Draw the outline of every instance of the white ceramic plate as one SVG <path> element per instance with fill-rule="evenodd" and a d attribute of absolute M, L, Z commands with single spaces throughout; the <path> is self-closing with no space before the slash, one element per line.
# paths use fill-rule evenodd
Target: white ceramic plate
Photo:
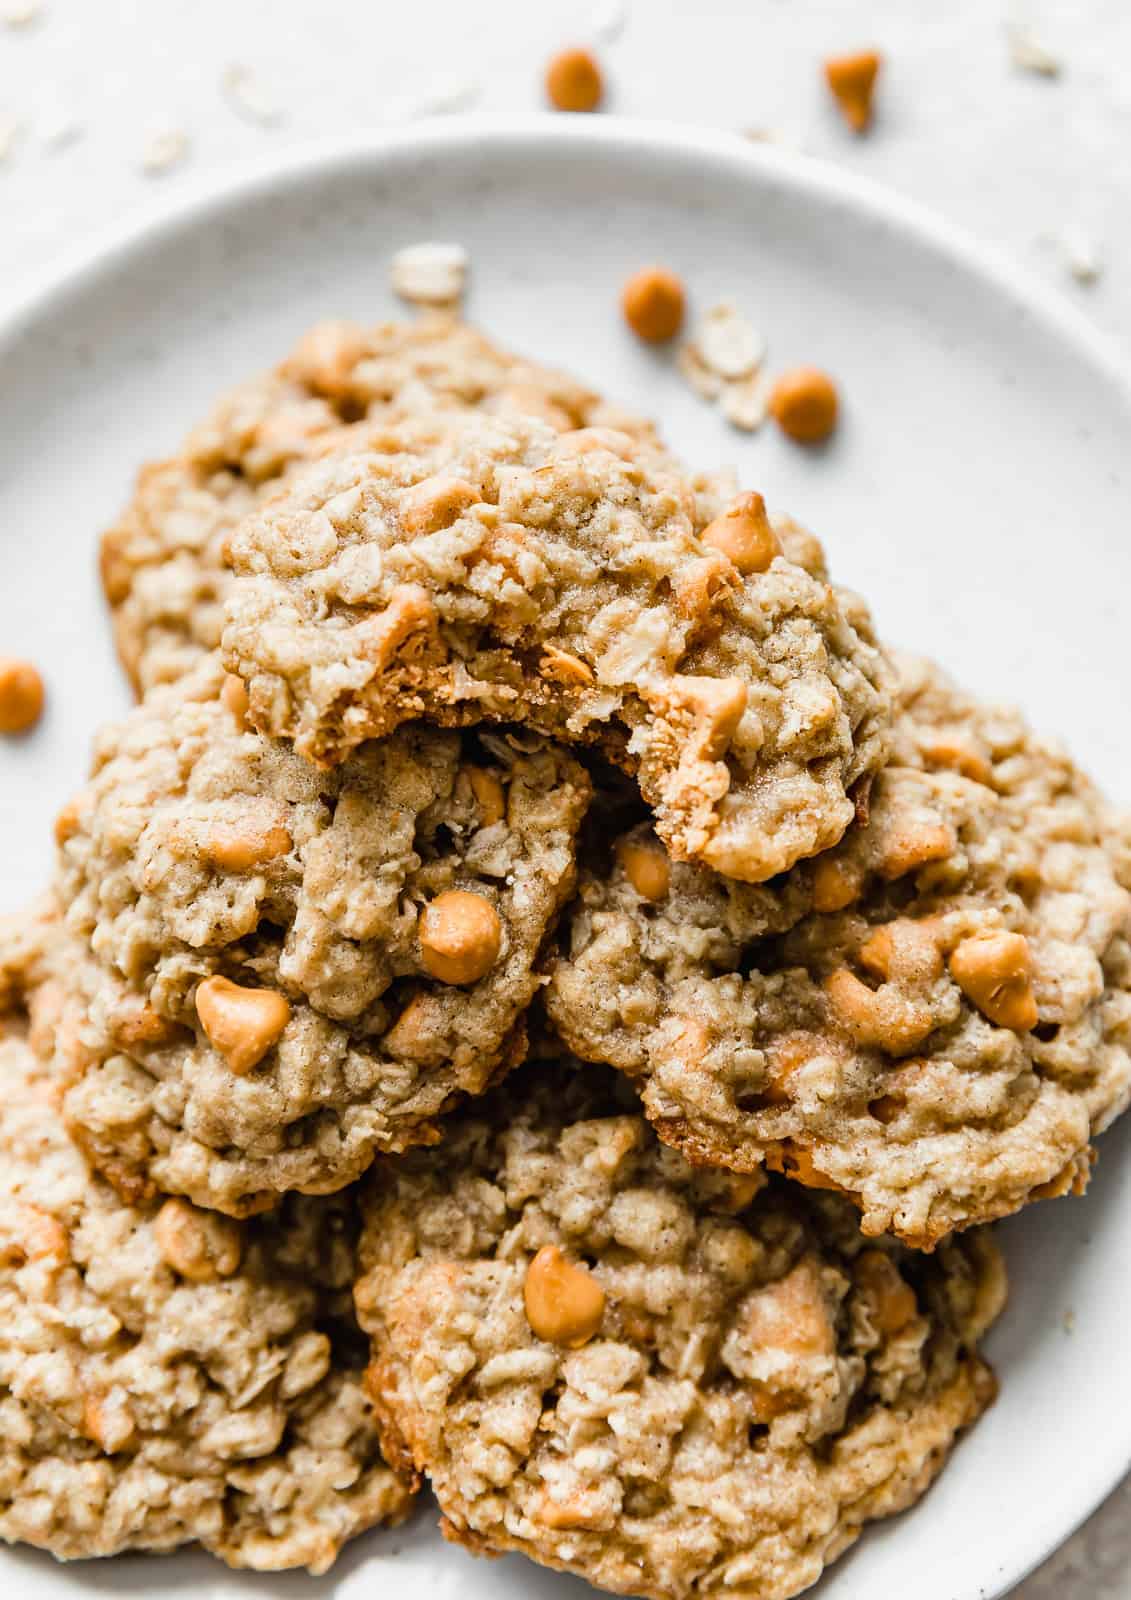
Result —
<path fill-rule="evenodd" d="M 718 136 L 605 119 L 434 123 L 382 141 L 321 149 L 215 187 L 190 190 L 144 226 L 76 261 L 0 327 L 0 651 L 33 656 L 48 676 L 51 711 L 32 738 L 0 748 L 0 909 L 14 908 L 43 885 L 50 867 L 49 820 L 83 776 L 92 727 L 127 704 L 95 578 L 95 534 L 122 503 L 138 462 L 172 448 L 221 387 L 274 361 L 309 322 L 331 314 L 370 319 L 394 313 L 385 271 L 393 249 L 427 237 L 462 241 L 474 260 L 469 314 L 502 340 L 575 370 L 620 400 L 656 415 L 679 452 L 699 464 L 733 460 L 746 480 L 821 532 L 839 576 L 867 593 L 886 637 L 933 653 L 978 690 L 1021 701 L 1041 727 L 1062 734 L 1114 795 L 1131 800 L 1131 747 L 1125 734 L 1131 557 L 1125 477 L 1131 439 L 1131 382 L 1082 319 L 919 211 L 827 168 Z M 1043 1205 L 1002 1229 L 1014 1283 L 1010 1310 L 990 1343 L 1003 1394 L 920 1509 L 870 1532 L 824 1583 L 822 1599 L 991 1600 L 1016 1582 L 1079 1523 L 1131 1464 L 1131 1273 L 1131 1177 L 1125 1128 L 1104 1139 L 1100 1171 L 1086 1200 Z M 232 1576 L 200 1554 L 61 1567 L 33 1552 L 0 1552 L 0 1585 L 29 1600 L 88 1594 L 358 1596 L 563 1600 L 587 1589 L 513 1558 L 489 1566 L 441 1544 L 428 1506 L 408 1529 L 358 1540 L 328 1578 Z M 768 334 L 773 363 L 818 362 L 841 379 L 847 409 L 834 447 L 817 455 L 796 450 L 769 428 L 752 438 L 734 433 L 656 356 L 626 336 L 616 304 L 627 271 L 658 258 L 684 274 L 698 308 L 734 297 Z"/>

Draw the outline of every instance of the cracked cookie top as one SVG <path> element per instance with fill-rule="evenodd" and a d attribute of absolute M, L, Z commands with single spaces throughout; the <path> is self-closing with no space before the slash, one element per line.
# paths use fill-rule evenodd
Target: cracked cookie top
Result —
<path fill-rule="evenodd" d="M 478 1093 L 525 1054 L 524 1013 L 539 985 L 541 949 L 575 880 L 575 837 L 591 791 L 586 773 L 566 753 L 536 736 L 472 735 L 412 725 L 360 748 L 333 772 L 320 772 L 284 744 L 247 729 L 236 685 L 210 660 L 178 685 L 156 690 L 124 721 L 99 734 L 93 778 L 59 818 L 58 888 L 66 922 L 54 963 L 73 1023 L 62 1034 L 67 1115 L 87 1154 L 133 1198 L 155 1187 L 237 1215 L 261 1208 L 286 1189 L 328 1193 L 357 1177 L 377 1153 L 436 1138 L 436 1120 L 462 1095 Z"/>
<path fill-rule="evenodd" d="M 603 1589 L 664 1599 L 744 1593 L 784 1600 L 809 1586 L 870 1520 L 904 1509 L 924 1491 L 960 1430 L 975 1420 L 995 1390 L 975 1345 L 1004 1302 L 1004 1272 L 989 1236 L 974 1232 L 928 1256 L 861 1236 L 856 1211 L 839 1196 L 814 1194 L 778 1179 L 699 1169 L 658 1142 L 650 1126 L 597 1069 L 573 1065 L 528 1067 L 488 1101 L 453 1120 L 443 1148 L 384 1164 L 367 1181 L 356 1306 L 374 1345 L 369 1383 L 389 1457 L 428 1473 L 450 1537 L 484 1553 L 518 1550 L 543 1564 L 579 1573 Z"/>
<path fill-rule="evenodd" d="M 1035 736 L 1015 712 L 974 701 L 925 663 L 904 662 L 893 759 L 871 788 L 867 809 L 836 849 L 764 887 L 736 884 L 700 867 L 673 863 L 647 826 L 621 836 L 609 860 L 585 872 L 546 999 L 551 1023 L 571 1050 L 630 1074 L 660 1135 L 696 1159 L 751 1172 L 766 1162 L 811 1185 L 844 1190 L 861 1207 L 867 1233 L 895 1232 L 917 1246 L 1086 1182 L 1092 1139 L 1124 1108 L 1131 1093 L 1131 876 L 1126 863 L 1126 830 L 1060 748 Z"/>
<path fill-rule="evenodd" d="M 854 794 L 885 759 L 890 708 L 889 671 L 861 602 L 829 586 L 817 543 L 788 521 L 772 525 L 758 495 L 741 496 L 704 526 L 694 488 L 655 446 L 618 430 L 588 428 L 561 435 L 533 419 L 446 415 L 366 431 L 366 448 L 324 460 L 237 528 L 228 545 L 237 578 L 226 610 L 224 661 L 247 683 L 252 721 L 320 763 L 332 766 L 360 742 L 418 716 L 448 726 L 504 719 L 568 741 L 594 743 L 636 777 L 673 856 L 706 861 L 733 877 L 759 882 L 839 840 L 854 812 Z"/>
<path fill-rule="evenodd" d="M 231 578 L 224 564 L 225 542 L 241 518 L 272 495 L 297 469 L 349 438 L 348 425 L 366 417 L 390 419 L 444 409 L 512 410 L 533 414 L 560 431 L 606 421 L 648 437 L 651 426 L 620 411 L 574 380 L 507 352 L 452 316 L 438 313 L 408 322 L 389 322 L 366 328 L 348 322 L 328 322 L 312 328 L 279 366 L 223 395 L 174 456 L 143 466 L 130 503 L 101 540 L 101 569 L 120 657 L 138 695 L 157 683 L 174 681 L 219 643 L 223 600 Z"/>

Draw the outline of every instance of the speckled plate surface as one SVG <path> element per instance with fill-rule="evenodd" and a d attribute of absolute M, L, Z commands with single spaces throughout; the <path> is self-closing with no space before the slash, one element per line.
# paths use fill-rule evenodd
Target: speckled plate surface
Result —
<path fill-rule="evenodd" d="M 274 360 L 309 322 L 330 314 L 372 319 L 396 311 L 385 280 L 391 251 L 427 236 L 462 241 L 474 261 L 468 314 L 503 341 L 574 369 L 618 399 L 656 415 L 678 452 L 699 464 L 733 460 L 746 480 L 821 532 L 839 576 L 867 593 L 887 638 L 931 652 L 978 691 L 1019 700 L 1042 730 L 1060 733 L 1115 797 L 1131 801 L 1126 605 L 1131 586 L 1126 477 L 1131 456 L 1131 380 L 1081 318 L 936 221 L 831 169 L 721 136 L 609 119 L 435 122 L 380 141 L 323 147 L 224 184 L 185 190 L 145 226 L 70 263 L 29 303 L 0 318 L 0 650 L 33 656 L 48 677 L 50 712 L 32 737 L 0 748 L 0 909 L 15 908 L 42 885 L 50 868 L 50 819 L 83 775 L 93 726 L 127 706 L 96 579 L 95 534 L 125 499 L 136 464 L 173 446 L 218 390 Z M 989 1346 L 1003 1384 L 1001 1399 L 920 1509 L 870 1532 L 819 1589 L 823 1599 L 989 1600 L 1004 1593 L 1076 1526 L 1131 1464 L 1131 1273 L 1131 1127 L 1104 1138 L 1099 1171 L 1087 1199 L 1041 1206 L 1001 1229 L 1015 1285 L 1011 1307 Z M 85 1594 L 320 1596 L 500 1600 L 581 1596 L 586 1586 L 511 1559 L 487 1565 L 441 1543 L 429 1504 L 408 1528 L 359 1540 L 328 1578 L 231 1575 L 200 1554 L 61 1567 L 34 1552 L 0 1552 L 0 1583 L 25 1600 Z M 817 361 L 842 381 L 846 416 L 833 448 L 814 456 L 793 449 L 770 428 L 751 438 L 731 432 L 660 357 L 629 340 L 618 319 L 617 288 L 628 270 L 657 258 L 683 273 L 699 308 L 733 297 L 767 334 L 772 364 Z"/>

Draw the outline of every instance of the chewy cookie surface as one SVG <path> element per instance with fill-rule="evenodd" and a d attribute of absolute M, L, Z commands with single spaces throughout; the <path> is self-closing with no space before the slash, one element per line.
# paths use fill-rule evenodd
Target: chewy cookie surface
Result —
<path fill-rule="evenodd" d="M 863 1238 L 850 1204 L 782 1181 L 697 1169 L 660 1143 L 637 1109 L 625 1107 L 603 1072 L 574 1065 L 528 1068 L 451 1125 L 445 1147 L 385 1164 L 368 1179 L 357 1310 L 374 1343 L 369 1383 L 390 1457 L 428 1472 L 450 1537 L 481 1553 L 515 1550 L 613 1591 L 670 1600 L 715 1593 L 784 1600 L 809 1586 L 870 1520 L 904 1509 L 924 1492 L 957 1436 L 991 1400 L 995 1383 L 974 1349 L 1005 1297 L 1002 1265 L 987 1235 L 975 1232 L 927 1256 Z"/>
<path fill-rule="evenodd" d="M 613 1064 L 633 1078 L 659 1135 L 700 1160 L 741 1170 L 776 1165 L 808 1185 L 842 1189 L 860 1205 L 867 1233 L 893 1231 L 917 1246 L 1087 1181 L 1091 1139 L 1120 1114 L 1131 1094 L 1131 908 L 1125 829 L 1059 747 L 1035 737 L 1016 713 L 971 699 L 925 663 L 905 662 L 893 759 L 871 788 L 868 811 L 835 850 L 768 886 L 738 885 L 700 868 L 672 863 L 646 826 L 620 838 L 606 867 L 585 872 L 548 997 L 549 1015 L 564 1042 L 580 1056 Z"/>
<path fill-rule="evenodd" d="M 195 1540 L 232 1565 L 270 1571 L 301 1566 L 324 1572 L 348 1539 L 379 1522 L 399 1522 L 412 1506 L 413 1490 L 385 1465 L 363 1387 L 349 1289 L 354 1269 L 355 1223 L 351 1205 L 293 1198 L 270 1217 L 242 1223 L 199 1210 L 181 1198 L 133 1208 L 94 1174 L 63 1130 L 57 1084 L 28 1044 L 24 1025 L 12 1019 L 0 1043 L 0 1538 L 39 1546 L 62 1558 L 104 1556 L 130 1549 L 167 1550 Z"/>
<path fill-rule="evenodd" d="M 295 471 L 348 439 L 348 425 L 364 418 L 389 420 L 444 409 L 512 410 L 540 417 L 555 429 L 568 430 L 604 420 L 650 436 L 650 426 L 621 412 L 572 379 L 507 352 L 455 318 L 439 313 L 415 321 L 383 323 L 370 328 L 337 321 L 314 327 L 277 368 L 225 394 L 172 458 L 147 464 L 139 474 L 132 500 L 101 540 L 101 570 L 120 657 L 138 695 L 157 683 L 174 681 L 219 643 L 223 600 L 231 579 L 224 561 L 225 542 L 241 518 L 271 496 Z"/>
<path fill-rule="evenodd" d="M 704 524 L 703 496 L 660 449 L 618 430 L 589 428 L 561 435 L 532 418 L 450 415 L 364 432 L 364 447 L 320 462 L 235 531 L 227 548 L 237 577 L 226 608 L 223 658 L 247 683 L 253 722 L 322 764 L 335 764 L 359 743 L 416 716 L 447 725 L 509 720 L 568 742 L 595 743 L 637 779 L 674 856 L 705 861 L 737 878 L 759 881 L 838 841 L 853 816 L 855 791 L 885 759 L 890 711 L 890 673 L 861 602 L 829 585 L 816 542 L 789 523 L 771 525 L 759 496 L 744 496 Z"/>
<path fill-rule="evenodd" d="M 524 1010 L 540 985 L 541 950 L 575 879 L 575 837 L 591 793 L 586 772 L 563 751 L 527 734 L 517 744 L 498 729 L 482 738 L 416 725 L 359 749 L 334 772 L 319 772 L 286 745 L 250 731 L 217 663 L 210 660 L 178 685 L 153 691 L 126 720 L 99 735 L 94 776 L 60 820 L 59 890 L 65 925 L 54 958 L 69 1020 L 59 1050 L 68 1120 L 87 1153 L 131 1198 L 160 1188 L 240 1216 L 261 1208 L 283 1191 L 329 1192 L 357 1178 L 377 1153 L 436 1139 L 436 1120 L 464 1094 L 478 1093 L 525 1054 Z"/>

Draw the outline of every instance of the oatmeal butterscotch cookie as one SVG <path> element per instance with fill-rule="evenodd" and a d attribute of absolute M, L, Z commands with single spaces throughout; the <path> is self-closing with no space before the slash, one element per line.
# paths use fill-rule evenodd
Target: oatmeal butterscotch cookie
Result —
<path fill-rule="evenodd" d="M 134 1547 L 161 1551 L 195 1540 L 234 1566 L 271 1570 L 303 1565 L 318 1573 L 329 1567 L 345 1541 L 377 1523 L 401 1521 L 412 1504 L 413 1480 L 398 1478 L 384 1461 L 362 1381 L 360 1338 L 350 1305 L 356 1226 L 351 1206 L 293 1198 L 269 1218 L 243 1224 L 199 1210 L 181 1198 L 133 1208 L 92 1173 L 62 1127 L 56 1084 L 28 1043 L 22 1025 L 12 1020 L 0 1041 L 0 1538 L 37 1545 L 62 1558 L 103 1556 Z"/>
<path fill-rule="evenodd" d="M 1012 1212 L 1031 1199 L 1084 1186 L 1091 1141 L 1126 1106 L 1131 1089 L 1131 876 L 1124 858 L 1126 840 L 1092 786 L 1059 748 L 1038 738 L 1011 711 L 975 702 L 923 663 L 905 662 L 894 758 L 871 790 L 868 810 L 838 848 L 770 886 L 737 885 L 702 868 L 672 863 L 647 827 L 630 831 L 617 842 L 610 867 L 586 873 L 548 996 L 549 1015 L 561 1038 L 580 1056 L 613 1064 L 634 1079 L 660 1136 L 698 1160 L 743 1171 L 770 1164 L 811 1185 L 844 1190 L 861 1208 L 866 1233 L 892 1232 L 927 1248 L 947 1232 Z"/>
<path fill-rule="evenodd" d="M 506 352 L 450 315 L 434 314 L 412 322 L 390 322 L 367 328 L 338 321 L 313 328 L 278 367 L 224 395 L 174 456 L 142 468 L 132 501 L 102 539 L 101 563 L 119 654 L 137 693 L 178 677 L 219 642 L 223 599 L 229 580 L 223 557 L 225 541 L 241 517 L 267 499 L 301 466 L 340 443 L 343 426 L 365 417 L 390 419 L 441 409 L 513 410 L 538 416 L 556 429 L 567 430 L 606 420 L 648 437 L 651 426 L 620 411 L 574 380 Z"/>
<path fill-rule="evenodd" d="M 661 451 L 614 429 L 585 429 L 561 436 L 531 419 L 452 416 L 369 433 L 367 451 L 326 459 L 234 532 L 228 549 L 236 574 L 223 635 L 225 662 L 248 684 L 251 720 L 322 764 L 336 763 L 361 741 L 419 715 L 447 726 L 506 719 L 566 740 L 600 743 L 610 758 L 635 774 L 674 856 L 704 860 L 738 878 L 759 881 L 838 841 L 854 812 L 852 792 L 881 764 L 886 751 L 890 677 L 862 604 L 828 585 L 813 540 L 788 523 L 772 527 L 759 496 L 746 494 L 703 528 L 694 490 Z"/>
<path fill-rule="evenodd" d="M 55 962 L 70 1018 L 60 1049 L 67 1117 L 86 1153 L 132 1197 L 156 1187 L 239 1216 L 289 1190 L 332 1192 L 358 1176 L 377 1153 L 435 1139 L 437 1118 L 462 1095 L 480 1092 L 525 1054 L 524 1013 L 539 985 L 541 949 L 575 880 L 574 840 L 591 791 L 585 771 L 567 755 L 534 735 L 463 734 L 415 725 L 360 748 L 334 772 L 319 772 L 289 747 L 245 728 L 238 688 L 212 659 L 176 686 L 154 690 L 126 721 L 98 737 L 95 776 L 61 817 L 58 886 L 67 924 Z"/>
<path fill-rule="evenodd" d="M 714 1594 L 783 1600 L 807 1588 L 870 1520 L 903 1510 L 924 1492 L 960 1431 L 975 1420 L 994 1394 L 994 1380 L 974 1348 L 1004 1302 L 1004 1270 L 988 1236 L 975 1232 L 927 1256 L 863 1238 L 849 1203 L 773 1179 L 697 1169 L 658 1142 L 639 1110 L 616 1105 L 604 1075 L 573 1066 L 524 1071 L 489 1104 L 455 1120 L 444 1148 L 376 1168 L 365 1199 L 357 1311 L 374 1344 L 369 1380 L 389 1458 L 429 1473 L 449 1537 L 483 1553 L 515 1550 L 616 1592 L 673 1600 Z"/>

